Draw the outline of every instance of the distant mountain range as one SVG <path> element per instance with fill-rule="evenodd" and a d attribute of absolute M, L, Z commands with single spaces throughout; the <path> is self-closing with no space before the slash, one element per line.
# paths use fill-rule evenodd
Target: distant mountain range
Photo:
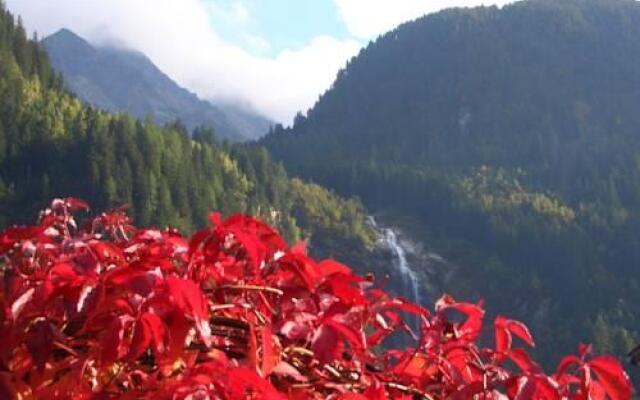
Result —
<path fill-rule="evenodd" d="M 235 140 L 246 140 L 255 139 L 267 133 L 272 122 L 264 117 L 236 106 L 224 104 L 213 104 L 202 99 L 180 86 L 156 66 L 144 54 L 134 51 L 108 47 L 96 47 L 68 29 L 63 29 L 46 38 L 42 42 L 48 52 L 54 69 L 62 74 L 69 89 L 85 101 L 95 106 L 111 111 L 126 111 L 141 119 L 151 115 L 157 123 L 165 123 L 180 119 L 190 130 L 201 125 L 213 127 L 219 137 Z"/>

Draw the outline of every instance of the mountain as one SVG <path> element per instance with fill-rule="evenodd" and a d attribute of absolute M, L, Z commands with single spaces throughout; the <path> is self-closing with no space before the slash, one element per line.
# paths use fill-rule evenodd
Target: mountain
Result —
<path fill-rule="evenodd" d="M 69 88 L 82 99 L 95 106 L 112 111 L 127 112 L 142 120 L 150 114 L 158 124 L 168 123 L 179 119 L 191 130 L 200 125 L 212 127 L 219 136 L 236 140 L 256 139 L 268 131 L 271 121 L 257 114 L 236 106 L 224 104 L 216 105 L 200 99 L 194 94 L 181 87 L 153 64 L 151 60 L 141 53 L 122 49 L 105 47 L 95 47 L 79 36 L 67 29 L 63 29 L 41 41 L 49 53 L 53 68 L 62 74 Z"/>
<path fill-rule="evenodd" d="M 637 306 L 640 302 L 640 74 L 640 2 L 629 0 L 529 0 L 498 8 L 451 9 L 410 21 L 376 39 L 343 69 L 332 86 L 306 115 L 299 115 L 291 128 L 277 126 L 262 142 L 292 173 L 330 187 L 344 195 L 356 195 L 376 214 L 392 216 L 424 244 L 459 266 L 452 274 L 456 286 L 443 288 L 460 296 L 479 296 L 486 292 L 488 302 L 532 324 L 547 346 L 557 348 L 546 356 L 551 360 L 577 339 L 594 341 L 602 351 L 627 352 L 640 334 Z"/>
<path fill-rule="evenodd" d="M 366 211 L 358 200 L 341 198 L 325 188 L 289 177 L 282 166 L 272 161 L 266 150 L 260 146 L 219 141 L 210 128 L 197 128 L 191 136 L 181 124 L 175 123 L 160 126 L 150 121 L 137 120 L 126 113 L 112 113 L 86 105 L 67 90 L 64 80 L 52 70 L 47 53 L 36 40 L 28 40 L 23 25 L 0 3 L 0 134 L 0 231 L 13 224 L 30 223 L 34 215 L 54 198 L 73 196 L 83 199 L 102 210 L 128 205 L 127 214 L 141 226 L 173 227 L 189 233 L 210 224 L 209 213 L 217 210 L 225 217 L 239 212 L 253 215 L 277 227 L 290 243 L 308 238 L 310 253 L 343 259 L 361 267 L 379 255 L 374 245 L 374 233 L 368 224 Z M 91 47 L 84 46 L 85 55 L 79 55 L 78 62 L 95 54 Z M 119 86 L 118 76 L 114 76 L 113 86 Z"/>

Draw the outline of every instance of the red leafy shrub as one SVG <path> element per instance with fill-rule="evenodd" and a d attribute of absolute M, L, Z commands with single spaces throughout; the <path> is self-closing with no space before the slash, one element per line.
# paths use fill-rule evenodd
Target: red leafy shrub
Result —
<path fill-rule="evenodd" d="M 38 398 L 263 399 L 592 399 L 630 399 L 632 388 L 617 360 L 607 356 L 592 357 L 590 347 L 581 345 L 578 356 L 566 356 L 555 373 L 547 376 L 519 345 L 534 346 L 533 338 L 524 324 L 501 317 L 494 320 L 495 348 L 482 348 L 476 343 L 482 329 L 484 311 L 480 305 L 457 302 L 446 294 L 436 304 L 433 312 L 377 289 L 371 279 L 357 276 L 346 266 L 331 260 L 317 262 L 306 255 L 303 244 L 290 249 L 272 228 L 248 216 L 236 215 L 222 222 L 217 214 L 211 214 L 211 226 L 188 239 L 173 230 L 135 229 L 122 210 L 100 215 L 78 228 L 72 214 L 88 207 L 76 199 L 55 200 L 36 226 L 11 228 L 0 234 L 0 253 L 3 257 L 0 292 L 0 398 Z M 380 345 L 387 336 L 403 331 L 415 338 L 414 347 L 389 350 Z M 413 332 L 402 318 L 408 313 L 420 318 L 420 332 Z"/>

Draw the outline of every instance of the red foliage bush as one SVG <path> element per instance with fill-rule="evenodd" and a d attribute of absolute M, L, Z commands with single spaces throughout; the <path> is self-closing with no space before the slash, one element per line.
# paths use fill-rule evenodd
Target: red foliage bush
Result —
<path fill-rule="evenodd" d="M 133 398 L 168 399 L 514 399 L 630 399 L 632 390 L 627 376 L 614 357 L 592 356 L 590 346 L 580 346 L 579 355 L 564 358 L 553 375 L 547 375 L 513 339 L 532 347 L 535 341 L 524 324 L 501 317 L 494 320 L 495 348 L 482 348 L 476 343 L 482 329 L 484 311 L 480 305 L 457 302 L 446 294 L 436 304 L 433 312 L 399 298 L 393 298 L 375 286 L 373 280 L 355 275 L 348 267 L 331 260 L 318 262 L 305 255 L 304 244 L 289 248 L 271 227 L 241 214 L 222 221 L 216 213 L 210 216 L 212 226 L 187 239 L 173 230 L 135 229 L 122 210 L 100 215 L 77 228 L 72 213 L 89 208 L 77 199 L 55 200 L 36 226 L 11 228 L 0 234 L 1 275 L 0 298 L 0 399 Z M 392 333 L 403 331 L 414 337 L 414 347 L 388 350 L 379 344 Z M 408 313 L 420 318 L 420 329 L 415 336 L 402 317 Z"/>

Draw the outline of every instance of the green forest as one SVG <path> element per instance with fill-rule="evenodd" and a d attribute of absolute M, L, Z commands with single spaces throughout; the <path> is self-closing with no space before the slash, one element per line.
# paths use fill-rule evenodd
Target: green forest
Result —
<path fill-rule="evenodd" d="M 188 233 L 205 226 L 210 211 L 219 211 L 226 216 L 239 212 L 255 215 L 278 228 L 291 243 L 309 238 L 311 249 L 318 254 L 338 256 L 347 253 L 361 265 L 373 246 L 373 233 L 367 225 L 363 206 L 357 200 L 346 200 L 319 186 L 288 177 L 282 165 L 273 162 L 265 149 L 259 146 L 234 144 L 218 140 L 211 128 L 198 128 L 191 134 L 179 121 L 163 126 L 137 120 L 126 114 L 108 113 L 83 104 L 65 89 L 63 79 L 52 71 L 46 53 L 35 38 L 29 40 L 21 21 L 2 8 L 0 14 L 0 226 L 29 222 L 55 196 L 74 196 L 87 200 L 97 211 L 128 204 L 128 212 L 140 226 L 174 227 Z"/>
<path fill-rule="evenodd" d="M 551 360 L 577 340 L 596 342 L 598 349 L 624 355 L 639 337 L 640 271 L 640 118 L 640 3 L 629 0 L 531 0 L 506 6 L 447 10 L 406 23 L 373 41 L 339 73 L 337 80 L 306 115 L 299 114 L 291 128 L 276 126 L 262 142 L 294 174 L 329 187 L 346 196 L 358 196 L 374 213 L 391 215 L 415 236 L 459 267 L 449 291 L 464 297 L 486 298 L 491 310 L 507 311 L 532 324 L 548 351 L 544 359 Z"/>

